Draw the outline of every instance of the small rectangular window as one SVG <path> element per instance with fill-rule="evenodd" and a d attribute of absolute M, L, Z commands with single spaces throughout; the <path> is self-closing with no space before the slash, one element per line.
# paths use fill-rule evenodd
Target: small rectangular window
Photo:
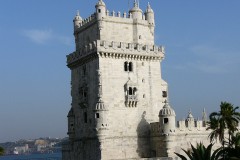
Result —
<path fill-rule="evenodd" d="M 101 13 L 101 9 L 98 9 L 98 13 Z"/>
<path fill-rule="evenodd" d="M 167 124 L 168 122 L 168 118 L 164 118 L 164 124 Z"/>
<path fill-rule="evenodd" d="M 162 97 L 166 98 L 167 96 L 167 91 L 162 91 Z"/>
<path fill-rule="evenodd" d="M 96 118 L 100 118 L 100 117 L 99 113 L 96 113 Z"/>

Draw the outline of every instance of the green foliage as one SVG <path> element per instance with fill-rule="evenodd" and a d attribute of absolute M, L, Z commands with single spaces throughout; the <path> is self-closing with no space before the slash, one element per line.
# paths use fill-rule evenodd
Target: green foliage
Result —
<path fill-rule="evenodd" d="M 191 149 L 193 150 L 189 151 L 182 149 L 186 154 L 188 156 L 186 157 L 183 155 L 176 153 L 175 154 L 183 160 L 189 160 L 187 159 L 194 160 L 218 160 L 220 156 L 220 152 L 221 148 L 218 149 L 213 152 L 213 155 L 212 153 L 211 155 L 212 151 L 213 144 L 208 145 L 207 148 L 201 143 L 198 143 L 196 148 L 192 145 L 191 144 Z"/>
<path fill-rule="evenodd" d="M 236 111 L 240 108 L 238 107 L 234 107 L 231 103 L 225 102 L 221 102 L 220 107 L 220 111 L 211 113 L 209 117 L 210 121 L 206 124 L 208 124 L 208 128 L 206 129 L 211 129 L 212 131 L 209 136 L 211 142 L 213 142 L 218 139 L 222 144 L 224 148 L 225 141 L 226 142 L 227 142 L 225 138 L 225 132 L 227 129 L 229 138 L 228 139 L 228 146 L 229 148 L 231 144 L 231 140 L 234 132 L 238 130 L 237 128 L 238 122 L 240 119 L 240 113 Z"/>
<path fill-rule="evenodd" d="M 0 156 L 4 155 L 4 151 L 5 153 L 4 149 L 5 148 L 0 147 Z"/>

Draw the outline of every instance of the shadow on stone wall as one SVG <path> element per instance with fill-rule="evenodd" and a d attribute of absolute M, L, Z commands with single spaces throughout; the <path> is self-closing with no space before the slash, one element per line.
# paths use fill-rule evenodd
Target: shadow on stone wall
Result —
<path fill-rule="evenodd" d="M 138 125 L 137 130 L 138 139 L 137 140 L 138 145 L 137 152 L 139 156 L 139 157 L 144 158 L 149 158 L 151 157 L 150 138 L 150 125 L 145 118 L 146 114 L 146 111 L 144 111 L 142 115 L 142 118 Z"/>

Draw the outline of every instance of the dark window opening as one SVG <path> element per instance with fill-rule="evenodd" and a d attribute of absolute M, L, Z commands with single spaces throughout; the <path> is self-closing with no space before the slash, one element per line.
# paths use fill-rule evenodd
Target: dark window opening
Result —
<path fill-rule="evenodd" d="M 85 90 L 83 94 L 84 98 L 88 97 L 87 96 L 87 92 Z"/>
<path fill-rule="evenodd" d="M 130 72 L 133 71 L 133 65 L 131 61 L 129 64 L 129 70 Z"/>
<path fill-rule="evenodd" d="M 84 112 L 84 122 L 87 123 L 87 112 Z"/>
<path fill-rule="evenodd" d="M 128 62 L 124 62 L 124 71 L 128 71 Z"/>
<path fill-rule="evenodd" d="M 166 98 L 167 96 L 167 91 L 162 91 L 162 97 Z"/>
<path fill-rule="evenodd" d="M 168 122 L 168 118 L 164 118 L 164 124 L 167 124 Z"/>
<path fill-rule="evenodd" d="M 133 95 L 133 92 L 132 87 L 129 87 L 129 95 Z"/>
<path fill-rule="evenodd" d="M 84 65 L 83 68 L 83 75 L 86 75 L 86 65 Z"/>
<path fill-rule="evenodd" d="M 133 95 L 136 95 L 137 93 L 137 89 L 135 87 L 133 90 Z"/>
<path fill-rule="evenodd" d="M 98 13 L 101 13 L 101 9 L 98 9 Z"/>
<path fill-rule="evenodd" d="M 127 63 L 129 62 L 124 62 L 124 71 L 127 71 L 132 72 L 133 70 L 133 63 L 131 62 Z"/>
<path fill-rule="evenodd" d="M 96 113 L 96 118 L 100 118 L 100 117 L 99 113 Z"/>

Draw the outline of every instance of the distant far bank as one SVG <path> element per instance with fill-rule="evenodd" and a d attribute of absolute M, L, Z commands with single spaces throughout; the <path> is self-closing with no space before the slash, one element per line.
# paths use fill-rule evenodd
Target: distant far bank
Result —
<path fill-rule="evenodd" d="M 8 155 L 11 157 L 22 155 L 25 157 L 34 155 L 35 156 L 39 154 L 40 155 L 51 155 L 56 153 L 58 156 L 60 152 L 61 154 L 62 144 L 66 139 L 67 138 L 51 138 L 47 137 L 49 138 L 42 138 L 31 140 L 21 140 L 14 142 L 12 142 L 0 143 L 0 146 L 4 148 L 4 153 L 5 159 Z M 17 159 L 19 160 L 19 156 Z M 2 158 L 2 157 L 0 158 L 1 160 Z"/>

